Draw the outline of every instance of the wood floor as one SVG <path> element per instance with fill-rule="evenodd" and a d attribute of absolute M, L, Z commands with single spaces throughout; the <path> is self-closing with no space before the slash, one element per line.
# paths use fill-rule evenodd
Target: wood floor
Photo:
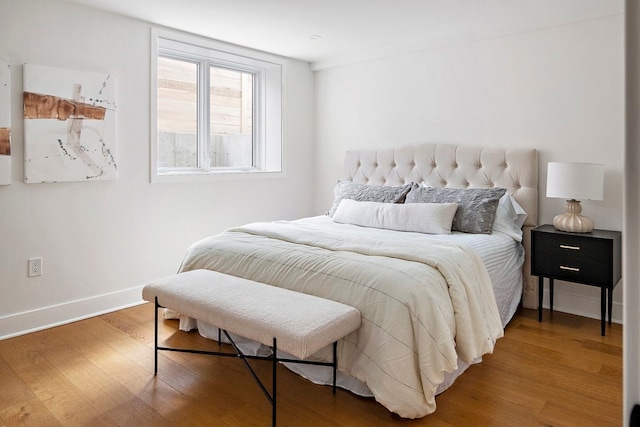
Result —
<path fill-rule="evenodd" d="M 153 377 L 153 305 L 146 304 L 44 331 L 0 341 L 0 426 L 28 425 L 39 426 L 270 426 L 270 406 L 238 359 L 161 352 L 158 377 Z M 598 321 L 559 313 L 545 313 L 544 323 L 537 323 L 535 310 L 521 310 L 508 326 L 493 355 L 485 356 L 483 364 L 472 366 L 449 390 L 438 396 L 436 413 L 418 420 L 404 420 L 390 413 L 372 399 L 360 398 L 340 389 L 334 397 L 329 387 L 314 385 L 283 368 L 279 367 L 278 420 L 281 426 L 564 426 L 618 426 L 622 424 L 622 326 L 607 327 L 607 337 L 600 337 Z M 164 321 L 160 333 L 171 345 L 190 345 L 214 349 L 216 345 L 194 333 L 178 332 L 176 321 Z M 264 362 L 254 362 L 256 369 L 268 380 L 270 367 Z"/>

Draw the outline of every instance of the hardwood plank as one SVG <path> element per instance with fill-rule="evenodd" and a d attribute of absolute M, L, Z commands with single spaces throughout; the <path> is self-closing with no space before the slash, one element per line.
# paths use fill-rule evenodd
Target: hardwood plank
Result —
<path fill-rule="evenodd" d="M 32 390 L 30 388 L 16 373 L 3 358 L 0 352 L 0 377 L 2 384 L 0 387 L 0 412 L 19 403 L 30 400 L 36 397 Z"/>
<path fill-rule="evenodd" d="M 29 400 L 12 406 L 0 411 L 0 418 L 6 427 L 17 426 L 62 426 L 48 410 L 42 402 L 37 397 Z"/>
<path fill-rule="evenodd" d="M 623 377 L 623 370 L 621 366 L 612 366 L 605 364 L 604 363 L 601 369 L 598 374 L 603 375 L 608 375 L 618 380 Z"/>
<path fill-rule="evenodd" d="M 622 348 L 618 346 L 594 341 L 589 339 L 590 340 L 585 340 L 582 346 L 585 350 L 586 349 L 594 350 L 600 353 L 605 353 L 620 357 L 622 356 Z"/>
<path fill-rule="evenodd" d="M 110 420 L 105 424 L 118 425 L 142 425 L 154 420 L 160 421 L 161 417 L 145 404 L 144 404 L 80 353 L 68 344 L 69 340 L 78 340 L 80 334 L 76 333 L 84 328 L 84 323 L 79 322 L 51 329 L 50 334 L 56 337 L 55 345 L 48 346 L 42 355 L 46 361 L 57 368 L 67 382 L 72 385 L 72 390 L 86 397 L 93 405 L 92 411 Z M 50 378 L 54 375 L 49 374 L 46 378 Z"/>
<path fill-rule="evenodd" d="M 583 411 L 579 409 L 569 408 L 563 405 L 549 401 L 543 412 L 546 419 L 549 420 L 549 425 L 552 425 L 553 420 L 561 419 L 563 420 L 562 425 L 568 427 L 591 427 L 614 426 L 622 425 L 620 416 L 600 416 L 591 412 Z"/>
<path fill-rule="evenodd" d="M 65 366 L 57 362 L 57 365 L 51 364 L 47 358 L 60 351 L 68 351 L 67 347 L 58 340 L 54 339 L 42 339 L 41 334 L 30 334 L 11 341 L 13 351 L 5 354 L 13 360 L 20 367 L 17 371 L 22 378 L 59 422 L 65 425 L 81 425 L 112 426 L 117 424 L 107 417 L 102 409 L 96 405 L 63 374 L 58 368 Z M 51 338 L 55 338 L 59 330 L 57 327 L 46 332 Z M 19 355 L 28 355 L 31 363 L 27 364 L 19 360 Z M 60 327 L 67 328 L 72 326 Z M 38 351 L 34 351 L 37 347 Z"/>
<path fill-rule="evenodd" d="M 114 422 L 108 419 L 98 407 L 79 390 L 52 365 L 47 363 L 39 363 L 29 368 L 25 368 L 20 371 L 20 375 L 31 388 L 37 397 L 52 415 L 63 425 L 116 426 Z"/>
<path fill-rule="evenodd" d="M 42 354 L 46 351 L 47 346 L 53 346 L 57 345 L 50 330 L 46 331 L 27 335 L 10 340 L 0 342 L 0 347 L 2 356 L 31 391 L 59 422 L 68 422 L 72 419 L 90 421 L 92 413 L 88 418 L 84 418 L 84 411 L 91 411 L 91 402 L 88 400 L 64 379 L 58 370 L 45 359 Z"/>

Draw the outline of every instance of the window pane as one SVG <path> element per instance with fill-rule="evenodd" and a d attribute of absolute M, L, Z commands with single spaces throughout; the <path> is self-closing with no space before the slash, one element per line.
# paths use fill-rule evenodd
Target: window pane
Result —
<path fill-rule="evenodd" d="M 216 67 L 210 67 L 210 133 L 211 137 L 209 147 L 210 167 L 254 167 L 253 152 L 253 94 L 254 76 L 250 73 Z"/>
<path fill-rule="evenodd" d="M 197 68 L 197 64 L 180 60 L 158 57 L 158 64 L 158 167 L 197 167 Z"/>

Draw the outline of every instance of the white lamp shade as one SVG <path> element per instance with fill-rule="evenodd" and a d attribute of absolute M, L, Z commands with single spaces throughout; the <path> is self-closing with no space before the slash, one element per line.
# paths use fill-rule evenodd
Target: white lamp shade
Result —
<path fill-rule="evenodd" d="M 572 199 L 579 200 L 603 200 L 604 174 L 604 165 L 600 164 L 584 163 L 549 162 L 547 172 L 547 187 L 546 196 L 552 198 L 562 198 L 568 200 Z"/>

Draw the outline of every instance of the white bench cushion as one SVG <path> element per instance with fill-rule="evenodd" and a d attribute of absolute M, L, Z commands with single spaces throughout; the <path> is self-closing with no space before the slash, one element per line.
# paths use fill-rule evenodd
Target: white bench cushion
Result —
<path fill-rule="evenodd" d="M 360 326 L 361 320 L 360 312 L 355 308 L 330 300 L 208 270 L 193 270 L 153 281 L 143 287 L 143 300 L 154 302 L 156 296 L 160 305 L 177 311 L 184 315 L 210 323 L 220 328 L 269 346 L 273 345 L 273 337 L 277 339 L 277 348 L 304 360 L 312 354 L 352 332 Z"/>

